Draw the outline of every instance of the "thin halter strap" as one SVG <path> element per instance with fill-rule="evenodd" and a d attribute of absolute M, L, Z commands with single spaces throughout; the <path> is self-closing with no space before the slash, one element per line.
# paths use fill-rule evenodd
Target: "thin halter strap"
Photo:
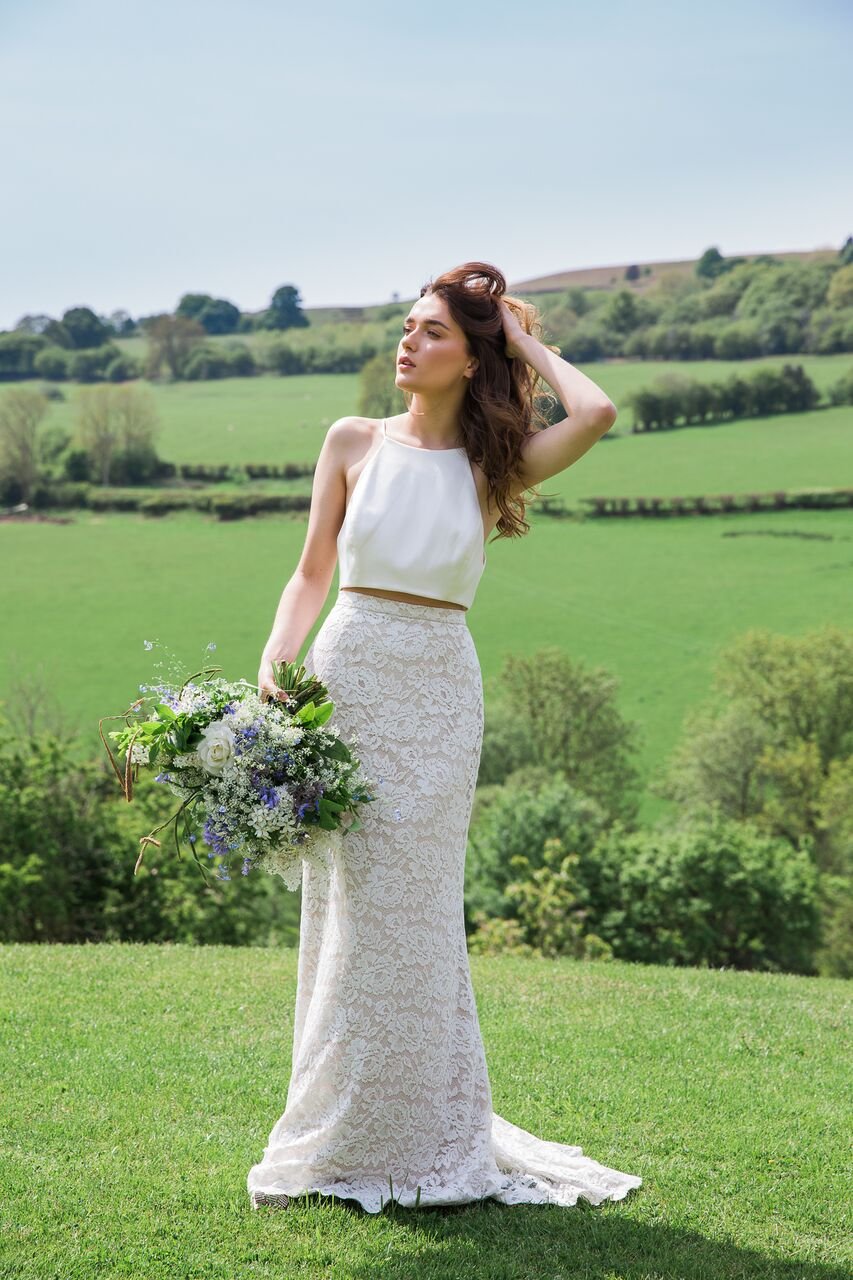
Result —
<path fill-rule="evenodd" d="M 383 419 L 383 437 L 387 437 L 387 432 L 386 427 L 387 419 Z"/>

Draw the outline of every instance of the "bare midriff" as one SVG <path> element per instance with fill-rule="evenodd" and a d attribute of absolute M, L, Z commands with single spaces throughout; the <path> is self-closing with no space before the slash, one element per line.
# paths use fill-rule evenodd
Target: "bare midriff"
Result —
<path fill-rule="evenodd" d="M 341 590 L 354 591 L 364 594 L 436 607 L 466 610 L 466 607 L 455 602 L 441 601 L 431 598 L 405 593 L 399 593 L 388 590 L 351 587 L 342 587 Z"/>

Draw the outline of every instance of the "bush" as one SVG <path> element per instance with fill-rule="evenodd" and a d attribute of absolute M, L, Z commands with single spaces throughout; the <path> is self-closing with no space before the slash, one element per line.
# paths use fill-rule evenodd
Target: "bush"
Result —
<path fill-rule="evenodd" d="M 92 480 L 90 457 L 86 449 L 79 448 L 70 450 L 64 461 L 64 477 L 70 481 L 85 482 Z"/>
<path fill-rule="evenodd" d="M 72 354 L 60 347 L 52 345 L 44 348 L 36 354 L 33 364 L 34 372 L 40 377 L 59 381 L 68 379 L 70 375 L 69 368 Z"/>
<path fill-rule="evenodd" d="M 139 362 L 127 355 L 119 354 L 112 359 L 105 367 L 105 377 L 108 381 L 117 383 L 131 380 L 140 377 L 141 371 Z"/>
<path fill-rule="evenodd" d="M 531 786 L 531 779 L 518 774 L 504 785 L 478 790 L 476 809 L 472 816 L 465 870 L 465 910 L 470 924 L 478 910 L 495 917 L 518 918 L 517 904 L 506 894 L 507 886 L 516 878 L 512 860 L 516 856 L 528 858 L 532 870 L 542 865 L 546 840 L 559 838 L 564 847 L 576 853 L 590 852 L 606 826 L 606 816 L 597 804 L 560 777 Z"/>
<path fill-rule="evenodd" d="M 91 487 L 87 482 L 75 482 L 69 481 L 65 483 L 49 482 L 39 482 L 33 490 L 31 505 L 36 509 L 55 508 L 53 509 L 82 508 L 88 506 Z"/>
<path fill-rule="evenodd" d="M 149 444 L 138 442 L 116 452 L 113 456 L 111 467 L 111 483 L 121 486 L 144 485 L 149 484 L 157 478 L 159 467 L 159 459 L 155 448 Z"/>
<path fill-rule="evenodd" d="M 102 346 L 80 350 L 71 354 L 69 360 L 69 374 L 72 379 L 85 383 L 91 383 L 106 380 L 106 372 L 109 365 L 118 357 L 123 358 L 119 349 L 111 344 L 107 343 Z"/>
<path fill-rule="evenodd" d="M 849 370 L 844 374 L 829 388 L 828 397 L 832 405 L 840 405 L 853 404 L 853 365 Z"/>
<path fill-rule="evenodd" d="M 510 860 L 519 878 L 507 886 L 506 896 L 516 903 L 525 939 L 539 955 L 550 958 L 567 955 L 577 959 L 609 959 L 612 955 L 612 947 L 596 935 L 586 931 L 588 912 L 580 903 L 576 872 L 579 860 L 578 855 L 566 852 L 561 841 L 555 838 L 546 840 L 540 866 L 534 868 L 527 857 L 517 856 Z"/>
<path fill-rule="evenodd" d="M 628 833 L 618 823 L 605 833 L 579 868 L 590 928 L 612 945 L 615 958 L 646 963 L 725 967 L 814 974 L 814 955 L 820 940 L 819 874 L 813 863 L 808 840 L 795 847 L 783 839 L 767 835 L 749 823 L 726 818 L 707 809 L 690 825 L 679 829 Z"/>
<path fill-rule="evenodd" d="M 106 759 L 81 761 L 74 743 L 43 731 L 30 737 L 11 734 L 5 716 L 0 716 L 0 927 L 0 941 L 70 943 L 110 941 L 206 943 L 232 945 L 260 945 L 295 942 L 299 900 L 267 875 L 240 877 L 234 883 L 205 878 L 188 852 L 182 858 L 164 841 L 162 850 L 149 846 L 138 876 L 132 875 L 140 838 L 175 810 L 179 801 L 148 775 L 140 778 L 129 806 Z"/>

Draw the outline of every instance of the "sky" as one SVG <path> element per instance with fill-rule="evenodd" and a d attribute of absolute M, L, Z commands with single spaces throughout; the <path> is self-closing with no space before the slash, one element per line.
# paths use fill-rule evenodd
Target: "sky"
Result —
<path fill-rule="evenodd" d="M 174 309 L 184 292 L 210 293 L 249 311 L 262 309 L 281 284 L 295 285 L 304 306 L 368 305 L 412 297 L 439 272 L 473 258 L 495 263 L 512 282 L 587 266 L 692 258 L 714 244 L 725 255 L 840 246 L 853 231 L 852 96 L 848 86 L 853 20 L 852 0 L 716 0 L 712 3 L 537 0 L 515 5 L 482 0 L 321 0 L 149 0 L 134 6 L 91 0 L 0 0 L 0 328 L 12 328 L 25 313 L 58 316 L 73 305 L 139 316 Z"/>

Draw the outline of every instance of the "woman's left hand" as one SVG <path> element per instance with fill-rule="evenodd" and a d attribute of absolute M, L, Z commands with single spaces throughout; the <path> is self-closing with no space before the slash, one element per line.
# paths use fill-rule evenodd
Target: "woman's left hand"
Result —
<path fill-rule="evenodd" d="M 506 342 L 506 356 L 513 359 L 522 358 L 522 350 L 519 342 L 529 336 L 522 327 L 513 311 L 503 298 L 500 302 L 501 315 Z"/>

